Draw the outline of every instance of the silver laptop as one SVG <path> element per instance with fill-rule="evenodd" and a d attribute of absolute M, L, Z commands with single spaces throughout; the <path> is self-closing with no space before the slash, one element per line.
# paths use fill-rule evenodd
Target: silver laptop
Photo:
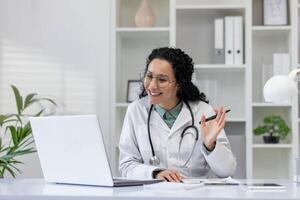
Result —
<path fill-rule="evenodd" d="M 40 117 L 34 117 L 30 118 L 33 134 L 45 181 L 49 182 L 73 184 L 93 185 L 102 186 L 130 186 L 148 184 L 157 182 L 160 180 L 129 180 L 121 178 L 117 180 L 113 178 L 108 160 L 102 135 L 96 115 L 83 115 L 77 116 L 62 116 Z"/>

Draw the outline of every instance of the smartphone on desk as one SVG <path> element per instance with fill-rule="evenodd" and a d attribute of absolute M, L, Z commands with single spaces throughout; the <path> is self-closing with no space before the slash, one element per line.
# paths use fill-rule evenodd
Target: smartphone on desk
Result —
<path fill-rule="evenodd" d="M 250 189 L 285 189 L 285 186 L 279 184 L 273 183 L 244 183 L 244 185 Z"/>

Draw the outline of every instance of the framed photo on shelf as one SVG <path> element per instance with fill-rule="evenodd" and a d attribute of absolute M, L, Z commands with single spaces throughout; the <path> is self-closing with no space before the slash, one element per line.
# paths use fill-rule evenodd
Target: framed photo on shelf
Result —
<path fill-rule="evenodd" d="M 141 80 L 128 80 L 127 85 L 127 96 L 126 100 L 129 104 L 130 103 L 139 98 L 139 95 L 141 91 L 141 87 L 142 83 Z"/>
<path fill-rule="evenodd" d="M 264 20 L 264 25 L 287 25 L 288 23 L 288 17 L 287 0 L 263 0 L 263 8 Z"/>

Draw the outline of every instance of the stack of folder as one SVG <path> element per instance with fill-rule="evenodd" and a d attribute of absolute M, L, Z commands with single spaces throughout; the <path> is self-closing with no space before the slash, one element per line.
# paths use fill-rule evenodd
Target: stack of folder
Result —
<path fill-rule="evenodd" d="M 227 16 L 224 18 L 219 18 L 215 19 L 215 63 L 217 64 L 236 65 L 240 65 L 244 63 L 244 44 L 243 46 L 244 41 L 243 36 L 244 38 L 243 31 L 243 20 L 242 16 Z"/>

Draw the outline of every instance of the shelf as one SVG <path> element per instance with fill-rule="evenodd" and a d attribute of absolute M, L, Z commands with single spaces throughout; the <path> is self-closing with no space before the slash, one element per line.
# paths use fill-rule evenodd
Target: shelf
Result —
<path fill-rule="evenodd" d="M 255 31 L 289 31 L 291 30 L 291 26 L 289 25 L 285 26 L 252 26 L 252 30 Z"/>
<path fill-rule="evenodd" d="M 256 102 L 251 104 L 253 105 L 251 106 L 256 107 L 291 107 L 291 104 L 289 103 L 274 103 L 260 102 Z"/>
<path fill-rule="evenodd" d="M 241 5 L 177 5 L 176 8 L 178 10 L 188 10 L 205 9 L 245 9 L 245 6 Z"/>
<path fill-rule="evenodd" d="M 232 0 L 228 1 L 220 0 L 200 0 L 202 1 L 196 0 L 176 0 L 176 9 L 194 9 L 192 8 L 201 9 L 225 9 L 242 8 L 246 8 L 246 4 L 244 0 Z"/>
<path fill-rule="evenodd" d="M 289 25 L 285 26 L 252 26 L 253 35 L 254 34 L 256 35 L 269 36 L 270 34 L 275 35 L 286 35 L 290 33 L 291 31 L 291 26 Z"/>
<path fill-rule="evenodd" d="M 170 32 L 170 28 L 168 27 L 160 27 L 142 28 L 131 27 L 127 27 L 125 28 L 116 28 L 116 33 L 120 35 L 121 37 L 128 38 L 145 37 L 145 38 L 149 37 L 158 36 L 168 36 Z"/>
<path fill-rule="evenodd" d="M 195 64 L 194 67 L 195 69 L 212 70 L 217 70 L 215 69 L 220 70 L 244 70 L 246 68 L 245 65 L 234 65 L 218 64 Z"/>
<path fill-rule="evenodd" d="M 253 144 L 252 147 L 255 148 L 293 148 L 293 145 L 291 144 Z"/>

